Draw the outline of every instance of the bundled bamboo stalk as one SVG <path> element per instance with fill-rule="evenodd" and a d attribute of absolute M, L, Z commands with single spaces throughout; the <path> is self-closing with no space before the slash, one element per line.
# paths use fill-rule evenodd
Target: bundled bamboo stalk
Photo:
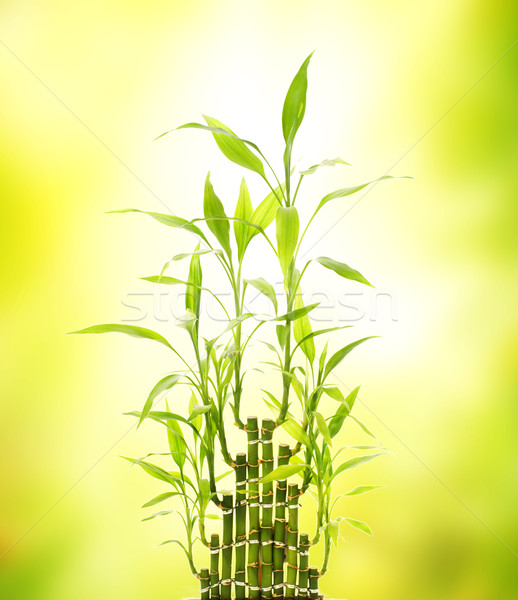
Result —
<path fill-rule="evenodd" d="M 284 598 L 284 572 L 285 550 L 286 526 L 285 512 L 286 506 L 287 480 L 277 482 L 276 486 L 275 501 L 275 515 L 274 538 L 273 561 L 274 565 L 273 578 L 274 582 L 273 589 L 273 598 Z M 286 444 L 279 444 L 277 466 L 288 465 L 291 454 L 290 446 Z"/>
<path fill-rule="evenodd" d="M 220 600 L 220 587 L 219 568 L 220 546 L 220 539 L 218 534 L 212 534 L 210 544 L 210 561 L 211 565 L 210 574 L 210 596 L 211 600 Z"/>
<path fill-rule="evenodd" d="M 299 575 L 298 583 L 297 598 L 302 599 L 308 598 L 309 565 L 309 550 L 310 544 L 309 535 L 306 533 L 301 533 L 299 543 L 299 567 L 298 571 Z"/>
<path fill-rule="evenodd" d="M 200 584 L 201 588 L 200 592 L 200 596 L 201 600 L 209 600 L 210 596 L 209 597 L 210 589 L 210 583 L 209 570 L 206 568 L 201 569 L 199 576 Z"/>
<path fill-rule="evenodd" d="M 287 560 L 286 591 L 285 598 L 294 598 L 297 580 L 298 562 L 298 507 L 299 489 L 297 484 L 288 484 L 288 517 L 287 534 L 286 538 L 287 542 Z"/>
<path fill-rule="evenodd" d="M 233 544 L 233 530 L 234 502 L 233 495 L 229 493 L 225 493 L 222 500 L 223 514 L 222 562 L 221 600 L 230 600 L 232 589 L 232 566 Z"/>
<path fill-rule="evenodd" d="M 249 598 L 256 599 L 260 597 L 259 571 L 260 549 L 261 529 L 260 525 L 259 496 L 259 455 L 258 450 L 259 438 L 258 421 L 256 417 L 248 417 L 246 429 L 248 440 L 248 487 L 249 491 L 248 500 L 249 515 L 248 562 L 247 572 L 248 574 Z"/>
<path fill-rule="evenodd" d="M 261 593 L 263 598 L 267 599 L 272 598 L 273 534 L 273 509 L 274 487 L 273 482 L 262 484 L 262 494 L 261 547 Z M 273 471 L 273 432 L 275 428 L 275 422 L 271 419 L 266 419 L 262 421 L 261 435 L 262 447 L 262 477 L 266 476 Z"/>
<path fill-rule="evenodd" d="M 319 598 L 319 573 L 318 568 L 312 566 L 309 570 L 309 597 L 314 599 Z"/>
<path fill-rule="evenodd" d="M 246 522 L 247 505 L 246 494 L 247 460 L 245 453 L 236 454 L 236 508 L 235 512 L 236 516 L 235 549 L 235 596 L 237 600 L 242 600 L 246 598 L 246 545 L 247 541 Z"/>

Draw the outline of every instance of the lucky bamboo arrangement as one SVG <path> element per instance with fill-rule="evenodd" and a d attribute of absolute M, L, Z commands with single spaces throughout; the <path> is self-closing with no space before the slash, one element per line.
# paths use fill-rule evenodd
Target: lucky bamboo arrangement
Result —
<path fill-rule="evenodd" d="M 185 316 L 179 324 L 188 332 L 193 351 L 193 364 L 159 332 L 129 324 L 97 325 L 75 333 L 118 332 L 158 342 L 174 354 L 183 368 L 162 378 L 151 391 L 141 411 L 129 413 L 141 423 L 152 420 L 165 428 L 174 471 L 145 459 L 127 459 L 170 488 L 143 505 L 147 508 L 165 502 L 180 503 L 186 534 L 185 540 L 167 540 L 182 547 L 193 574 L 201 581 L 201 600 L 239 598 L 318 598 L 319 578 L 327 572 L 332 543 L 338 540 L 340 520 L 370 535 L 368 524 L 351 518 L 332 517 L 336 501 L 331 490 L 338 475 L 382 455 L 385 450 L 379 445 L 346 447 L 372 452 L 337 463 L 344 446 L 333 452 L 333 441 L 348 418 L 355 421 L 367 434 L 372 435 L 351 413 L 359 388 L 345 396 L 328 378 L 349 353 L 369 337 L 349 343 L 328 357 L 328 343 L 318 352 L 314 339 L 344 328 L 335 327 L 313 331 L 308 315 L 317 305 L 303 305 L 301 285 L 306 270 L 313 261 L 350 281 L 371 285 L 357 270 L 327 256 L 309 260 L 299 269 L 297 259 L 302 242 L 311 224 L 326 204 L 358 192 L 372 182 L 336 190 L 322 197 L 301 233 L 296 203 L 303 180 L 323 167 L 347 163 L 341 159 L 325 160 L 301 172 L 293 189 L 292 147 L 306 110 L 307 72 L 311 54 L 304 62 L 288 89 L 282 112 L 282 127 L 285 144 L 283 159 L 284 174 L 282 183 L 257 145 L 236 135 L 230 128 L 214 118 L 205 117 L 206 124 L 189 123 L 180 127 L 210 131 L 223 154 L 231 161 L 261 176 L 271 192 L 254 209 L 246 183 L 243 178 L 233 218 L 228 216 L 207 175 L 204 188 L 203 217 L 188 220 L 171 214 L 145 212 L 165 226 L 188 231 L 198 239 L 195 251 L 173 257 L 159 275 L 143 278 L 153 284 L 185 286 Z M 272 410 L 274 418 L 241 417 L 241 407 L 245 384 L 245 354 L 259 330 L 275 325 L 276 343 L 263 342 L 275 358 L 268 363 L 278 375 L 282 393 L 264 390 L 264 403 Z M 241 271 L 253 239 L 261 238 L 278 259 L 284 282 L 283 311 L 279 311 L 279 299 L 272 284 L 263 278 L 244 279 Z M 212 255 L 218 262 L 232 292 L 232 307 L 228 307 L 213 291 L 203 286 L 203 255 Z M 213 297 L 227 318 L 220 334 L 208 340 L 202 333 L 201 307 L 204 297 Z M 181 383 L 191 389 L 190 406 L 156 411 L 154 405 L 161 395 Z M 299 531 L 299 503 L 307 492 L 316 502 L 316 523 L 314 536 Z M 253 288 L 271 301 L 275 317 L 245 311 L 246 293 Z M 247 451 L 232 456 L 227 441 L 229 410 L 235 425 L 246 435 Z M 224 475 L 219 472 L 219 458 L 235 473 L 235 493 L 222 492 L 217 485 Z M 208 535 L 206 528 L 210 505 L 221 512 L 222 532 Z M 191 258 L 186 279 L 167 276 L 166 271 L 184 258 Z M 207 568 L 197 570 L 193 548 L 197 540 L 207 548 Z M 322 540 L 324 561 L 320 568 L 310 567 L 309 550 Z M 336 401 L 338 408 L 326 417 L 318 407 L 324 395 Z M 274 436 L 280 428 L 293 438 L 293 445 L 280 443 L 274 452 Z M 352 488 L 345 496 L 366 493 L 381 486 L 368 486 Z M 177 511 L 163 510 L 146 518 L 151 519 Z M 266 231 L 275 222 L 275 243 Z M 291 403 L 296 397 L 299 405 L 296 412 Z M 266 176 L 266 169 L 272 172 L 274 183 Z M 132 208 L 114 212 L 143 212 Z"/>

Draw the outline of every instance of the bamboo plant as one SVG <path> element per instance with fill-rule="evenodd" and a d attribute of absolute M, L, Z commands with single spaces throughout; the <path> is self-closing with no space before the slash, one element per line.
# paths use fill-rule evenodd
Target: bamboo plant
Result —
<path fill-rule="evenodd" d="M 305 180 L 325 167 L 348 163 L 341 159 L 325 160 L 297 173 L 292 160 L 293 145 L 306 111 L 307 73 L 311 55 L 306 58 L 289 87 L 282 111 L 282 131 L 284 139 L 282 175 L 278 174 L 256 144 L 240 137 L 216 118 L 204 117 L 205 123 L 188 123 L 176 129 L 199 129 L 211 134 L 224 157 L 262 179 L 267 187 L 266 198 L 254 206 L 244 177 L 241 183 L 234 215 L 229 217 L 207 174 L 203 197 L 203 216 L 189 219 L 173 215 L 129 209 L 113 211 L 146 213 L 164 226 L 189 232 L 196 240 L 193 250 L 173 257 L 158 274 L 143 278 L 152 284 L 185 287 L 185 314 L 178 325 L 187 332 L 193 351 L 190 357 L 156 331 L 129 324 L 105 324 L 87 328 L 74 333 L 117 332 L 163 344 L 172 355 L 174 369 L 153 387 L 141 410 L 129 413 L 139 425 L 154 421 L 166 433 L 170 465 L 161 466 L 145 458 L 126 458 L 166 486 L 165 490 L 144 504 L 144 509 L 165 504 L 180 507 L 186 537 L 165 541 L 181 546 L 193 574 L 200 580 L 200 599 L 261 598 L 318 598 L 320 578 L 327 572 L 332 545 L 337 543 L 341 521 L 371 535 L 371 529 L 363 521 L 335 516 L 338 498 L 333 495 L 334 482 L 342 473 L 372 460 L 386 452 L 376 441 L 367 446 L 338 447 L 333 444 L 347 419 L 355 422 L 370 436 L 368 429 L 351 414 L 360 388 L 346 394 L 330 378 L 349 353 L 370 338 L 348 342 L 331 354 L 327 347 L 333 333 L 339 339 L 343 326 L 313 330 L 309 316 L 317 305 L 305 305 L 301 294 L 304 276 L 311 265 L 322 267 L 355 284 L 372 285 L 360 272 L 338 260 L 323 256 L 300 262 L 301 243 L 329 204 L 364 189 L 370 182 L 337 189 L 314 201 L 303 200 L 315 208 L 306 223 L 300 223 L 298 204 Z M 279 388 L 263 389 L 265 406 L 272 411 L 273 418 L 244 417 L 241 408 L 246 387 L 248 351 L 253 340 L 261 340 L 273 360 L 266 361 Z M 284 284 L 280 298 L 271 283 L 263 278 L 247 279 L 242 275 L 251 245 L 260 242 L 278 261 Z M 231 293 L 231 303 L 227 303 L 203 284 L 203 262 L 210 257 L 216 261 Z M 202 306 L 210 299 L 217 301 L 227 320 L 216 337 L 206 338 Z M 314 535 L 299 531 L 299 506 L 306 496 L 316 502 Z M 259 292 L 271 302 L 274 316 L 253 313 L 244 309 L 249 292 Z M 230 426 L 242 431 L 242 451 L 233 456 L 227 441 Z M 195 564 L 195 544 L 207 547 L 203 569 Z M 191 398 L 187 406 L 175 397 L 179 385 L 188 386 Z M 321 541 L 323 561 L 317 568 L 311 562 L 312 549 Z M 235 473 L 235 488 L 231 491 L 220 489 L 222 477 Z M 220 515 L 222 528 L 207 534 L 207 519 Z M 323 397 L 334 399 L 337 407 L 327 415 L 320 409 Z M 354 487 L 345 497 L 369 492 L 381 486 Z M 189 260 L 187 277 L 178 277 L 177 266 L 181 260 Z M 166 391 L 174 408 L 155 406 Z M 145 517 L 152 520 L 174 512 L 168 508 Z M 291 444 L 275 442 L 279 431 L 293 440 Z M 343 453 L 353 451 L 353 456 L 342 461 Z M 354 457 L 355 450 L 366 450 L 366 454 Z"/>

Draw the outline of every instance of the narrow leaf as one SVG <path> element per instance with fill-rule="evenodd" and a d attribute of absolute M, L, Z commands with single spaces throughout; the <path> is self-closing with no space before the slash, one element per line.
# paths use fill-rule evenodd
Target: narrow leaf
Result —
<path fill-rule="evenodd" d="M 89 327 L 78 331 L 70 332 L 72 334 L 89 334 L 114 333 L 122 333 L 133 337 L 157 341 L 162 344 L 171 349 L 173 349 L 167 340 L 163 336 L 152 330 L 134 325 L 110 324 L 102 324 Z"/>
<path fill-rule="evenodd" d="M 331 437 L 335 437 L 341 429 L 345 420 L 349 415 L 351 411 L 361 386 L 357 386 L 347 397 L 340 405 L 335 415 L 331 420 L 329 424 L 329 429 Z"/>
<path fill-rule="evenodd" d="M 279 481 L 284 480 L 309 467 L 305 463 L 303 464 L 293 464 L 283 465 L 275 469 L 269 474 L 261 479 L 259 483 L 269 483 L 273 481 Z"/>
<path fill-rule="evenodd" d="M 162 502 L 173 497 L 180 495 L 178 492 L 168 492 L 160 494 L 147 502 L 143 505 L 142 504 L 142 508 L 146 508 L 154 506 L 157 504 Z"/>
<path fill-rule="evenodd" d="M 294 420 L 289 418 L 282 423 L 282 427 L 298 442 L 305 445 L 307 448 L 311 447 L 311 441 L 309 437 L 301 425 Z"/>
<path fill-rule="evenodd" d="M 261 203 L 259 204 L 250 217 L 250 222 L 256 224 L 264 230 L 272 223 L 276 216 L 276 212 L 282 203 L 282 187 L 277 187 L 274 191 L 269 193 Z M 248 227 L 247 244 L 259 233 L 259 231 Z"/>
<path fill-rule="evenodd" d="M 255 279 L 249 279 L 245 280 L 247 284 L 252 286 L 271 301 L 275 309 L 276 314 L 278 310 L 278 305 L 277 298 L 274 287 L 267 281 L 263 278 L 257 278 Z"/>
<path fill-rule="evenodd" d="M 316 420 L 318 429 L 321 434 L 328 445 L 332 447 L 332 441 L 330 433 L 325 419 L 319 411 L 314 413 Z"/>
<path fill-rule="evenodd" d="M 345 279 L 352 280 L 373 287 L 371 283 L 360 273 L 346 264 L 327 257 L 320 257 L 314 260 L 324 267 L 333 271 Z"/>
<path fill-rule="evenodd" d="M 296 207 L 292 206 L 287 208 L 283 207 L 278 208 L 276 215 L 276 231 L 278 255 L 282 271 L 285 276 L 293 259 L 297 245 L 299 233 L 299 217 Z"/>
<path fill-rule="evenodd" d="M 313 339 L 314 335 L 312 331 L 311 324 L 307 314 L 294 321 L 293 328 L 294 337 L 297 343 L 296 347 L 300 347 L 312 365 L 315 358 L 315 345 Z M 294 310 L 300 310 L 304 308 L 302 293 L 299 285 L 296 294 L 294 304 Z"/>
<path fill-rule="evenodd" d="M 343 472 L 351 469 L 371 461 L 380 456 L 384 455 L 386 453 L 377 453 L 370 455 L 362 456 L 353 458 L 341 464 L 335 471 L 332 478 L 333 479 Z"/>
<path fill-rule="evenodd" d="M 241 182 L 239 195 L 234 217 L 241 220 L 250 221 L 253 210 L 247 185 L 244 177 Z M 243 223 L 239 221 L 234 221 L 233 227 L 238 251 L 238 255 L 239 261 L 242 261 L 246 248 L 249 228 Z"/>
<path fill-rule="evenodd" d="M 324 374 L 324 379 L 326 379 L 330 372 L 340 364 L 345 357 L 354 349 L 361 344 L 370 339 L 372 339 L 379 336 L 369 336 L 349 344 L 335 353 L 329 360 L 327 363 Z"/>
<path fill-rule="evenodd" d="M 332 167 L 336 165 L 336 164 L 340 164 L 350 166 L 350 163 L 349 163 L 338 157 L 334 159 L 326 159 L 319 163 L 312 166 L 306 170 L 299 172 L 303 175 L 309 175 L 313 174 L 321 167 L 328 166 Z"/>
<path fill-rule="evenodd" d="M 353 527 L 359 530 L 368 535 L 373 535 L 373 533 L 368 524 L 362 521 L 357 520 L 348 518 L 343 519 Z"/>
<path fill-rule="evenodd" d="M 161 394 L 166 391 L 170 389 L 179 381 L 182 376 L 177 374 L 173 374 L 165 377 L 158 382 L 151 391 L 147 399 L 141 414 L 137 427 L 139 427 L 143 420 L 147 417 L 153 406 L 155 399 Z"/>
<path fill-rule="evenodd" d="M 223 204 L 214 191 L 210 178 L 210 173 L 206 176 L 204 195 L 204 214 L 207 219 L 207 225 L 229 257 L 231 256 L 231 250 L 229 236 L 230 225 L 224 210 Z"/>
<path fill-rule="evenodd" d="M 282 118 L 282 123 L 283 135 L 286 142 L 293 139 L 304 117 L 306 107 L 307 81 L 307 71 L 309 63 L 313 53 L 311 53 L 306 59 L 295 76 L 288 90 L 283 107 Z"/>
<path fill-rule="evenodd" d="M 248 147 L 245 142 L 238 138 L 232 130 L 221 122 L 214 118 L 204 115 L 204 119 L 210 127 L 219 128 L 224 130 L 232 134 L 231 136 L 219 133 L 213 132 L 213 136 L 218 146 L 224 155 L 231 161 L 243 167 L 258 173 L 261 177 L 265 178 L 264 166 L 260 158 L 253 153 Z"/>
<path fill-rule="evenodd" d="M 187 220 L 173 215 L 153 212 L 144 211 L 137 209 L 131 209 L 124 209 L 109 211 L 109 214 L 134 212 L 148 215 L 163 224 L 175 228 L 184 229 L 198 236 L 205 241 L 207 241 L 206 237 L 198 227 Z"/>
<path fill-rule="evenodd" d="M 321 303 L 315 303 L 310 305 L 295 309 L 285 314 L 275 318 L 274 321 L 294 321 L 306 315 L 317 307 Z"/>
<path fill-rule="evenodd" d="M 348 492 L 345 493 L 344 496 L 352 496 L 364 494 L 374 490 L 382 488 L 386 486 L 374 485 L 370 485 L 372 486 L 358 486 Z"/>

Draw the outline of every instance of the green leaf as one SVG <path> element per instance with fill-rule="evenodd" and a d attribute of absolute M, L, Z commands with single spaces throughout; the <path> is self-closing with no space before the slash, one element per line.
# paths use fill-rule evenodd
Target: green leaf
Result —
<path fill-rule="evenodd" d="M 121 457 L 133 464 L 139 465 L 146 473 L 155 478 L 170 484 L 176 487 L 177 483 L 182 480 L 181 479 L 172 475 L 160 467 L 151 463 L 142 460 L 134 459 L 126 457 Z"/>
<path fill-rule="evenodd" d="M 318 429 L 325 441 L 329 446 L 332 446 L 332 441 L 331 437 L 330 432 L 325 419 L 321 413 L 316 411 L 314 413 Z"/>
<path fill-rule="evenodd" d="M 230 136 L 212 131 L 215 140 L 222 153 L 231 161 L 243 167 L 258 173 L 261 177 L 266 178 L 262 161 L 249 149 L 246 143 L 236 136 L 232 130 L 221 122 L 214 118 L 204 115 L 204 119 L 210 127 L 219 128 L 233 135 Z"/>
<path fill-rule="evenodd" d="M 156 275 L 158 276 L 152 276 L 141 278 L 143 280 L 153 283 L 169 285 L 176 285 L 185 284 L 188 282 L 167 276 Z"/>
<path fill-rule="evenodd" d="M 183 433 L 179 425 L 177 420 L 168 420 L 166 422 L 168 426 L 167 431 L 168 443 L 172 458 L 182 472 L 185 462 L 187 445 L 184 438 Z M 168 411 L 169 407 L 167 407 Z"/>
<path fill-rule="evenodd" d="M 306 315 L 317 307 L 321 303 L 315 303 L 310 305 L 295 309 L 285 314 L 275 318 L 274 321 L 295 321 Z"/>
<path fill-rule="evenodd" d="M 197 417 L 202 415 L 206 413 L 211 409 L 210 405 L 205 405 L 193 404 L 193 405 L 189 407 L 190 413 L 188 420 L 192 422 L 196 422 Z"/>
<path fill-rule="evenodd" d="M 347 397 L 340 405 L 335 415 L 331 420 L 329 426 L 329 430 L 331 437 L 335 437 L 341 429 L 345 420 L 349 415 L 351 411 L 361 386 L 357 386 Z"/>
<path fill-rule="evenodd" d="M 386 486 L 374 485 L 370 485 L 372 486 L 358 486 L 349 491 L 342 495 L 347 496 L 352 496 L 364 494 L 374 490 L 382 488 Z"/>
<path fill-rule="evenodd" d="M 340 402 L 344 402 L 345 400 L 344 396 L 340 390 L 337 386 L 326 386 L 322 388 L 324 389 L 323 390 L 327 395 L 335 400 Z"/>
<path fill-rule="evenodd" d="M 341 361 L 355 348 L 366 341 L 375 338 L 379 336 L 369 336 L 349 344 L 335 353 L 329 360 L 326 365 L 324 375 L 324 379 L 326 379 L 330 372 L 339 365 Z"/>
<path fill-rule="evenodd" d="M 282 350 L 283 348 L 284 350 L 286 343 L 289 332 L 288 326 L 286 325 L 277 325 L 276 328 L 276 333 L 279 344 Z"/>
<path fill-rule="evenodd" d="M 229 236 L 230 225 L 227 217 L 225 213 L 223 205 L 218 197 L 215 193 L 212 185 L 210 181 L 210 173 L 206 176 L 204 195 L 204 214 L 207 219 L 207 225 L 229 257 L 231 256 L 231 250 Z"/>
<path fill-rule="evenodd" d="M 193 426 L 197 431 L 201 430 L 203 423 L 202 415 L 199 413 L 199 409 L 195 407 L 200 406 L 197 402 L 196 396 L 192 391 L 189 405 L 189 412 L 190 416 L 189 420 L 191 421 Z M 193 416 L 194 412 L 198 413 Z"/>
<path fill-rule="evenodd" d="M 257 278 L 255 279 L 245 279 L 245 282 L 253 287 L 269 299 L 272 303 L 275 309 L 276 314 L 278 310 L 278 304 L 276 295 L 274 287 L 267 281 L 263 278 Z"/>
<path fill-rule="evenodd" d="M 276 216 L 276 212 L 281 205 L 282 193 L 282 187 L 277 187 L 274 191 L 269 193 L 253 212 L 249 220 L 260 227 L 264 230 L 272 223 Z M 247 245 L 255 235 L 259 234 L 259 231 L 249 227 L 247 237 Z"/>
<path fill-rule="evenodd" d="M 156 518 L 161 516 L 165 516 L 173 513 L 177 511 L 171 510 L 164 510 L 155 513 L 142 519 L 142 522 L 144 522 L 155 519 Z"/>
<path fill-rule="evenodd" d="M 80 330 L 69 332 L 72 334 L 90 334 L 113 333 L 122 333 L 133 337 L 157 341 L 172 350 L 173 348 L 163 336 L 152 330 L 134 325 L 110 324 L 102 324 L 93 326 Z"/>
<path fill-rule="evenodd" d="M 350 415 L 350 418 L 354 420 L 365 433 L 377 441 L 378 441 L 375 435 L 362 423 L 359 419 L 352 415 Z"/>
<path fill-rule="evenodd" d="M 297 344 L 296 349 L 299 345 L 311 364 L 312 364 L 315 358 L 315 345 L 313 340 L 314 334 L 313 334 L 310 321 L 307 315 L 305 315 L 293 322 L 293 333 Z M 300 287 L 297 290 L 294 302 L 294 310 L 300 310 L 304 308 L 302 293 Z"/>
<path fill-rule="evenodd" d="M 283 207 L 278 208 L 276 215 L 276 232 L 279 262 L 282 270 L 285 276 L 294 257 L 299 235 L 299 218 L 297 208 L 292 206 L 287 208 Z"/>
<path fill-rule="evenodd" d="M 166 263 L 167 267 L 169 267 L 171 262 L 177 262 L 190 257 L 194 256 L 198 256 L 211 253 L 215 253 L 219 252 L 221 255 L 221 251 L 208 249 L 200 249 L 199 244 L 198 244 L 197 248 L 194 252 L 182 253 L 173 256 L 171 260 Z"/>
<path fill-rule="evenodd" d="M 340 164 L 350 166 L 350 163 L 349 163 L 338 157 L 334 159 L 325 159 L 320 163 L 312 166 L 306 170 L 300 172 L 303 176 L 314 174 L 320 167 L 327 166 L 333 167 L 337 164 Z"/>
<path fill-rule="evenodd" d="M 137 427 L 139 427 L 143 421 L 148 415 L 152 408 L 155 400 L 160 394 L 170 389 L 181 379 L 182 375 L 174 374 L 165 377 L 160 380 L 154 387 L 151 391 L 147 399 L 141 414 Z"/>
<path fill-rule="evenodd" d="M 314 260 L 326 268 L 331 270 L 346 279 L 355 281 L 373 287 L 371 283 L 363 277 L 363 275 L 356 270 L 350 267 L 346 264 L 327 257 L 320 257 Z"/>
<path fill-rule="evenodd" d="M 289 418 L 282 423 L 282 427 L 298 442 L 304 445 L 309 448 L 311 445 L 311 441 L 309 437 L 301 425 L 294 420 Z"/>
<path fill-rule="evenodd" d="M 343 472 L 351 469 L 371 461 L 376 458 L 385 454 L 386 453 L 377 453 L 370 455 L 362 456 L 353 458 L 341 464 L 335 471 L 332 478 L 333 479 Z"/>
<path fill-rule="evenodd" d="M 362 521 L 357 520 L 348 518 L 343 519 L 353 527 L 359 530 L 368 535 L 373 535 L 373 533 L 368 524 Z"/>
<path fill-rule="evenodd" d="M 328 202 L 333 200 L 351 195 L 363 189 L 369 185 L 380 181 L 395 178 L 407 178 L 405 177 L 397 177 L 385 175 L 381 177 L 363 184 L 346 188 L 342 188 L 331 193 L 326 195 L 320 202 L 315 212 L 317 212 Z"/>
<path fill-rule="evenodd" d="M 234 216 L 237 219 L 245 221 L 249 221 L 253 212 L 253 208 L 251 203 L 249 191 L 244 177 L 241 182 L 239 195 Z M 246 249 L 249 227 L 245 224 L 239 221 L 234 221 L 233 225 L 235 238 L 237 244 L 239 261 L 242 261 Z"/>
<path fill-rule="evenodd" d="M 307 69 L 313 53 L 311 53 L 303 63 L 293 80 L 288 90 L 284 103 L 282 115 L 282 124 L 284 140 L 288 143 L 289 140 L 293 141 L 296 133 L 301 124 L 304 117 L 306 107 L 307 81 Z"/>
<path fill-rule="evenodd" d="M 335 546 L 337 546 L 339 531 L 339 521 L 334 520 L 336 521 L 331 521 L 327 524 L 327 528 L 329 535 L 331 538 Z"/>
<path fill-rule="evenodd" d="M 284 480 L 307 468 L 309 468 L 307 464 L 293 464 L 283 465 L 275 469 L 269 474 L 261 479 L 259 483 L 269 483 L 273 481 L 279 481 Z"/>
<path fill-rule="evenodd" d="M 145 503 L 141 508 L 146 508 L 151 507 L 168 499 L 180 495 L 179 492 L 165 492 L 167 493 L 162 493 Z"/>
<path fill-rule="evenodd" d="M 207 241 L 206 237 L 198 227 L 187 220 L 170 214 L 151 212 L 128 208 L 129 209 L 123 209 L 111 211 L 108 211 L 108 214 L 134 212 L 148 215 L 163 224 L 175 228 L 184 229 L 198 236 L 205 241 Z"/>

